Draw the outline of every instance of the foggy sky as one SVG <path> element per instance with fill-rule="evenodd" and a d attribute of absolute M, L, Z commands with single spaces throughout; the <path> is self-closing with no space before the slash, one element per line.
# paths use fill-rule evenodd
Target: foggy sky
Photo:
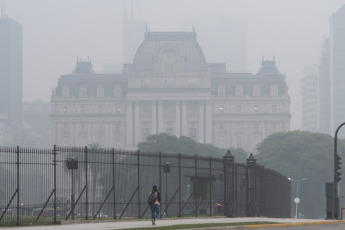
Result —
<path fill-rule="evenodd" d="M 247 47 L 247 71 L 256 74 L 261 64 L 262 55 L 268 60 L 275 56 L 276 64 L 281 73 L 286 74 L 291 98 L 291 130 L 299 129 L 301 125 L 300 81 L 304 66 L 319 63 L 322 41 L 324 37 L 329 36 L 329 17 L 345 4 L 345 0 L 178 0 L 142 0 L 142 5 L 140 18 L 149 22 L 150 31 L 186 31 L 185 27 L 186 19 L 194 15 L 242 16 L 248 18 Z M 73 71 L 78 55 L 83 61 L 92 58 L 93 67 L 95 71 L 102 71 L 105 63 L 122 62 L 122 0 L 6 0 L 6 12 L 7 16 L 21 23 L 23 28 L 23 101 L 29 102 L 35 99 L 40 99 L 46 102 L 50 101 L 51 91 L 57 86 L 58 78 L 63 74 L 67 74 Z M 194 25 L 190 24 L 190 32 Z M 199 28 L 194 28 L 197 33 Z"/>

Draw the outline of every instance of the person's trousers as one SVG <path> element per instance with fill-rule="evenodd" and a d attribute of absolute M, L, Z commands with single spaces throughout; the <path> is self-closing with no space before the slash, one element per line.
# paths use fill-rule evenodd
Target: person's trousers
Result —
<path fill-rule="evenodd" d="M 155 221 L 156 219 L 159 215 L 159 205 L 157 204 L 153 204 L 151 205 L 150 206 L 151 214 L 151 218 Z"/>

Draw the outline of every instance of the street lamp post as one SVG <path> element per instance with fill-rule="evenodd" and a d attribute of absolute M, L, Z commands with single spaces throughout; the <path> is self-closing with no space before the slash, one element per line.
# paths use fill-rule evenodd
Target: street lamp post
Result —
<path fill-rule="evenodd" d="M 306 180 L 309 178 L 305 178 L 297 180 L 296 180 L 289 178 L 289 180 L 297 182 L 296 183 L 296 196 L 294 200 L 294 201 L 296 205 L 296 212 L 295 219 L 298 219 L 298 205 L 300 201 L 299 194 L 299 182 L 302 181 Z"/>
<path fill-rule="evenodd" d="M 334 175 L 333 188 L 332 207 L 332 218 L 337 219 L 339 219 L 339 214 L 338 216 L 339 210 L 339 198 L 337 194 L 338 188 L 338 183 L 340 180 L 340 175 L 341 173 L 337 171 L 340 169 L 341 161 L 340 163 L 341 158 L 340 157 L 337 153 L 337 135 L 340 128 L 344 125 L 345 125 L 345 122 L 338 126 L 338 127 L 335 133 L 334 142 Z"/>
<path fill-rule="evenodd" d="M 168 213 L 168 188 L 167 184 L 168 186 L 167 174 L 170 173 L 170 163 L 168 162 L 166 162 L 164 166 L 163 164 L 163 169 L 166 175 L 166 181 L 165 179 L 166 184 L 165 199 L 166 208 L 165 209 L 165 214 L 167 217 Z"/>

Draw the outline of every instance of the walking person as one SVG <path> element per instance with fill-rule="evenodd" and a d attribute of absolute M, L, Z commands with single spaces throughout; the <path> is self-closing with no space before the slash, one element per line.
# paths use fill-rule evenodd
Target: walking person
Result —
<path fill-rule="evenodd" d="M 158 190 L 156 185 L 153 185 L 152 190 L 148 198 L 148 202 L 150 207 L 151 213 L 151 217 L 152 225 L 156 225 L 155 220 L 156 222 L 156 219 L 159 215 L 159 207 L 161 199 L 160 193 Z"/>

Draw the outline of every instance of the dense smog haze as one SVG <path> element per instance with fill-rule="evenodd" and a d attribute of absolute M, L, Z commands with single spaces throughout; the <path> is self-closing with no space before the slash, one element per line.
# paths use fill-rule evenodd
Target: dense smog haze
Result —
<path fill-rule="evenodd" d="M 1 12 L 23 25 L 23 102 L 29 102 L 37 98 L 49 103 L 52 89 L 56 86 L 58 79 L 62 74 L 71 73 L 78 57 L 83 60 L 92 59 L 93 67 L 96 72 L 104 72 L 104 67 L 108 63 L 123 63 L 122 35 L 124 18 L 144 21 L 150 31 L 192 31 L 194 26 L 198 40 L 204 51 L 207 61 L 214 62 L 226 62 L 229 69 L 229 63 L 237 58 L 229 56 L 229 60 L 222 60 L 226 55 L 216 52 L 226 52 L 221 47 L 221 38 L 228 39 L 232 37 L 231 31 L 227 30 L 228 24 L 224 24 L 223 34 L 212 35 L 206 33 L 201 21 L 206 18 L 211 25 L 221 18 L 240 19 L 239 26 L 247 26 L 247 28 L 241 28 L 246 36 L 240 41 L 245 43 L 244 51 L 245 67 L 240 69 L 249 72 L 256 73 L 260 66 L 262 57 L 269 59 L 275 58 L 277 66 L 281 73 L 286 74 L 291 100 L 291 130 L 301 129 L 300 100 L 299 84 L 304 66 L 314 64 L 319 62 L 323 38 L 329 35 L 329 17 L 340 8 L 345 2 L 341 0 L 326 1 L 322 0 L 287 0 L 277 1 L 273 0 L 209 1 L 204 0 L 190 1 L 159 1 L 155 0 L 137 1 L 104 0 L 100 1 L 84 0 L 53 0 L 49 1 L 41 0 L 6 0 L 6 9 Z M 206 41 L 213 37 L 218 44 Z"/>

